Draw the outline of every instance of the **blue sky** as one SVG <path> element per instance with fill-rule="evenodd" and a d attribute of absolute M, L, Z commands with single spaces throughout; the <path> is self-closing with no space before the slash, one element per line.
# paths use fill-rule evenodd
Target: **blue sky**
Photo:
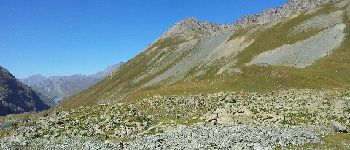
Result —
<path fill-rule="evenodd" d="M 102 70 L 109 65 L 128 60 L 142 51 L 148 44 L 152 42 L 175 23 L 188 17 L 192 17 L 203 20 L 219 23 L 231 23 L 240 18 L 248 14 L 253 14 L 269 8 L 283 5 L 287 0 L 186 0 L 0 0 L 0 65 L 6 68 L 18 78 L 21 78 L 36 74 L 41 74 L 46 76 L 80 74 L 91 74 Z"/>

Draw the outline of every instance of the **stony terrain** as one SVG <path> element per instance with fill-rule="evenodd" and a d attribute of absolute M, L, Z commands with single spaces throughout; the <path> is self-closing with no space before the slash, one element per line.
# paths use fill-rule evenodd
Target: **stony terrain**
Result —
<path fill-rule="evenodd" d="M 333 50 L 339 47 L 343 41 L 345 37 L 344 30 L 346 26 L 343 24 L 339 24 L 322 32 L 315 36 L 303 41 L 298 42 L 292 45 L 285 45 L 276 49 L 262 53 L 254 58 L 250 63 L 259 65 L 263 64 L 266 65 L 279 65 L 300 68 L 304 68 L 309 66 L 313 64 L 316 60 L 331 54 L 332 50 Z"/>
<path fill-rule="evenodd" d="M 350 2 L 346 0 L 290 0 L 287 4 L 255 15 L 248 16 L 232 24 L 221 25 L 189 18 L 177 23 L 143 51 L 96 85 L 73 96 L 53 109 L 35 117 L 10 119 L 12 128 L 0 130 L 0 144 L 4 150 L 18 146 L 22 149 L 29 149 L 39 147 L 45 149 L 64 149 L 69 145 L 76 149 L 220 149 L 277 149 L 281 148 L 308 149 L 350 149 L 350 91 L 349 64 L 350 53 L 348 49 L 350 45 Z"/>
<path fill-rule="evenodd" d="M 38 150 L 49 149 L 47 150 L 58 149 L 66 150 L 71 149 L 81 149 L 88 150 L 93 149 L 114 150 L 119 148 L 114 144 L 112 143 L 106 143 L 100 140 L 96 139 L 92 139 L 70 138 L 66 137 L 52 138 L 39 138 L 30 140 L 26 140 L 19 137 L 12 137 L 3 139 L 3 143 L 1 143 L 0 148 L 0 149 L 4 150 L 23 149 Z"/>
<path fill-rule="evenodd" d="M 289 32 L 290 36 L 296 35 L 302 33 L 302 32 L 306 32 L 310 30 L 321 29 L 327 28 L 333 26 L 342 22 L 342 18 L 341 17 L 343 13 L 344 12 L 340 10 L 340 11 L 333 12 L 329 14 L 325 14 L 317 16 L 314 17 L 301 23 L 301 24 L 296 26 L 291 30 Z"/>
<path fill-rule="evenodd" d="M 305 143 L 320 143 L 320 140 L 313 131 L 300 127 L 269 126 L 254 126 L 240 125 L 234 126 L 212 125 L 208 126 L 198 125 L 199 126 L 187 127 L 180 127 L 158 134 L 138 139 L 125 145 L 126 149 L 202 149 L 271 149 L 276 146 L 297 145 L 301 145 Z"/>
<path fill-rule="evenodd" d="M 298 145 L 311 142 L 320 143 L 320 136 L 331 134 L 335 132 L 348 132 L 350 125 L 350 92 L 306 90 L 285 90 L 267 93 L 248 93 L 242 92 L 238 93 L 224 92 L 213 94 L 204 94 L 189 96 L 156 96 L 139 100 L 123 102 L 114 104 L 106 103 L 95 106 L 82 107 L 68 111 L 54 112 L 36 120 L 29 121 L 9 131 L 10 139 L 2 140 L 10 147 L 8 140 L 28 141 L 28 146 L 35 146 L 42 139 L 53 138 L 59 141 L 60 137 L 73 138 L 96 138 L 114 142 L 116 146 L 133 149 L 137 148 L 141 149 L 146 148 L 141 143 L 147 141 L 149 148 L 168 148 L 182 146 L 186 148 L 204 148 L 208 147 L 219 148 L 240 148 L 245 149 L 262 147 L 269 149 L 277 146 Z M 257 136 L 247 136 L 255 133 Z M 178 145 L 184 142 L 188 144 Z"/>

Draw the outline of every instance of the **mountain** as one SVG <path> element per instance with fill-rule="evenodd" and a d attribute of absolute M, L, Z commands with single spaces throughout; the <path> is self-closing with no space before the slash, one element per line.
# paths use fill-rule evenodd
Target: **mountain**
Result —
<path fill-rule="evenodd" d="M 21 79 L 21 82 L 30 86 L 33 90 L 43 94 L 44 95 L 57 102 L 73 94 L 75 94 L 95 84 L 100 81 L 105 77 L 116 69 L 124 63 L 120 61 L 120 63 L 110 66 L 104 70 L 95 74 L 89 75 L 79 75 L 79 74 L 68 76 L 57 76 L 47 77 L 40 75 L 34 75 L 24 79 Z"/>
<path fill-rule="evenodd" d="M 45 101 L 42 96 L 32 90 L 27 86 L 23 84 L 14 77 L 9 71 L 4 68 L 0 66 L 0 116 L 25 112 L 36 111 L 42 111 L 50 108 L 51 103 L 49 101 Z"/>
<path fill-rule="evenodd" d="M 348 89 L 350 85 L 350 53 L 348 49 L 350 42 L 349 36 L 350 30 L 350 8 L 348 0 L 291 0 L 286 4 L 277 8 L 269 9 L 259 14 L 247 16 L 231 24 L 222 25 L 198 20 L 191 18 L 178 22 L 138 55 L 127 62 L 116 72 L 96 85 L 72 97 L 61 106 L 65 108 L 72 108 L 82 105 L 92 105 L 105 100 L 115 101 L 148 97 L 154 95 L 177 95 L 220 92 L 221 91 L 267 91 L 283 89 L 302 89 L 306 88 L 317 89 Z"/>
<path fill-rule="evenodd" d="M 68 98 L 48 113 L 41 114 L 16 128 L 0 131 L 0 149 L 13 149 L 22 146 L 29 149 L 39 147 L 46 150 L 52 147 L 78 149 L 232 149 L 350 149 L 350 89 L 350 39 L 350 0 L 292 0 L 283 6 L 254 15 L 248 16 L 232 24 L 221 25 L 191 18 L 178 22 L 141 53 L 124 64 L 100 82 L 83 91 Z M 37 75 L 38 80 L 43 79 Z"/>

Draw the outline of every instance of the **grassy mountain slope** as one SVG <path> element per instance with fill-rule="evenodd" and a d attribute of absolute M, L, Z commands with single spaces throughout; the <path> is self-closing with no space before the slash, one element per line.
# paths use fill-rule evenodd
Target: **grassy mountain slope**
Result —
<path fill-rule="evenodd" d="M 350 37 L 349 4 L 339 6 L 339 3 L 328 3 L 306 12 L 302 12 L 298 14 L 264 24 L 251 25 L 245 28 L 225 28 L 219 25 L 214 25 L 216 30 L 208 32 L 199 32 L 205 29 L 182 32 L 180 31 L 173 35 L 168 32 L 138 55 L 123 65 L 119 70 L 96 85 L 72 97 L 59 107 L 67 109 L 83 105 L 91 105 L 108 100 L 128 100 L 156 95 L 183 95 L 201 93 L 210 93 L 222 91 L 265 91 L 294 88 L 331 89 L 348 89 L 350 85 L 350 66 L 349 57 Z M 304 68 L 297 68 L 280 65 L 253 65 L 249 64 L 257 55 L 281 47 L 295 44 L 317 36 L 322 32 L 339 24 L 346 24 L 344 31 L 345 37 L 340 46 L 332 50 L 332 52 L 317 60 L 311 65 Z M 330 15 L 336 13 L 340 21 L 333 24 L 317 26 L 317 17 Z M 194 26 L 202 29 L 203 22 L 195 21 L 191 18 L 175 25 L 170 31 Z M 308 25 L 311 26 L 297 33 L 292 29 Z M 304 22 L 312 22 L 307 24 Z"/>

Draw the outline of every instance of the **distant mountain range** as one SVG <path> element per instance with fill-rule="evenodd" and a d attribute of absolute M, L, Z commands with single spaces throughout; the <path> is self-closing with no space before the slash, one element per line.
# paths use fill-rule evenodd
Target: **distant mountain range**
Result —
<path fill-rule="evenodd" d="M 43 96 L 30 89 L 28 86 L 23 84 L 12 75 L 9 71 L 4 68 L 0 66 L 0 116 L 11 114 L 26 112 L 35 111 L 42 111 L 50 108 L 53 104 L 53 102 L 48 100 Z"/>
<path fill-rule="evenodd" d="M 115 70 L 116 69 L 120 67 L 123 63 L 124 62 L 120 62 L 120 63 L 110 66 L 104 70 L 95 74 L 89 75 L 82 75 L 78 74 L 69 76 L 57 76 L 47 77 L 40 75 L 34 75 L 24 79 L 20 79 L 21 82 L 28 85 L 29 86 L 35 91 L 42 94 L 56 102 L 58 102 L 69 96 L 77 93 L 95 84 L 100 81 Z"/>

